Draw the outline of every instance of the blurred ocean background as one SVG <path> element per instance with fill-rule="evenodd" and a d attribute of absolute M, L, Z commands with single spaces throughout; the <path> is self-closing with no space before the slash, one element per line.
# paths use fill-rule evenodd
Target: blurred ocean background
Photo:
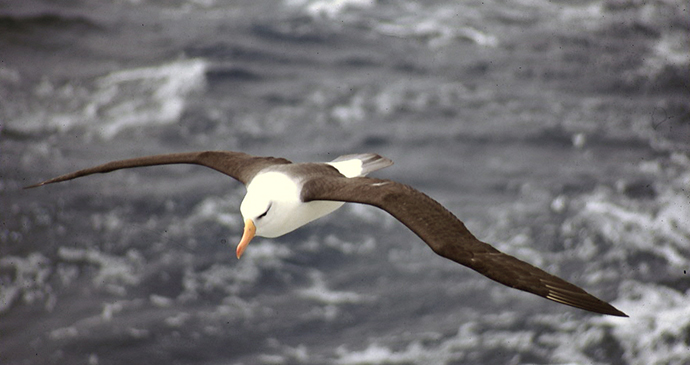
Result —
<path fill-rule="evenodd" d="M 164 0 L 0 0 L 0 364 L 690 364 L 690 25 L 687 0 L 473 1 L 280 0 L 276 1 Z M 452 210 L 480 239 L 578 285 L 629 314 L 628 319 L 592 314 L 504 287 L 435 254 L 401 224 L 377 208 L 353 205 L 278 239 L 256 239 L 239 262 L 233 255 L 243 227 L 238 210 L 245 188 L 225 176 L 198 166 L 169 166 L 122 171 L 29 190 L 20 188 L 58 175 L 112 160 L 154 154 L 211 149 L 233 150 L 300 161 L 329 161 L 345 153 L 377 152 L 396 164 L 373 175 L 414 185 Z"/>

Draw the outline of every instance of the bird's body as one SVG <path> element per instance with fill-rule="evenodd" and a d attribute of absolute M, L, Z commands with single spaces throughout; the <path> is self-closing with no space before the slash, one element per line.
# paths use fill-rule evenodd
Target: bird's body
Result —
<path fill-rule="evenodd" d="M 244 234 L 237 248 L 239 259 L 254 235 L 272 238 L 281 236 L 334 211 L 346 202 L 362 203 L 378 207 L 388 212 L 425 241 L 437 254 L 468 267 L 504 285 L 529 292 L 560 303 L 598 313 L 620 316 L 627 316 L 609 304 L 589 294 L 580 288 L 514 257 L 505 254 L 474 237 L 459 219 L 437 202 L 412 187 L 394 181 L 365 177 L 369 173 L 391 165 L 392 161 L 375 154 L 346 155 L 327 163 L 293 163 L 281 158 L 251 156 L 240 152 L 218 151 L 206 151 L 152 156 L 116 161 L 57 177 L 29 187 L 35 187 L 97 173 L 103 173 L 125 168 L 182 163 L 203 165 L 235 178 L 246 185 L 247 193 L 240 208 L 245 224 Z"/>
<path fill-rule="evenodd" d="M 345 202 L 316 200 L 307 202 L 302 201 L 301 196 L 304 183 L 314 177 L 331 176 L 335 177 L 344 176 L 348 178 L 364 176 L 368 173 L 391 165 L 392 161 L 372 154 L 342 156 L 329 163 L 299 163 L 275 165 L 259 172 L 247 185 L 247 193 L 241 205 L 240 210 L 245 220 L 250 217 L 258 217 L 268 210 L 269 205 L 274 212 L 259 219 L 263 219 L 261 230 L 257 230 L 256 235 L 269 238 L 281 236 L 294 230 L 314 220 L 329 214 L 342 206 Z"/>
<path fill-rule="evenodd" d="M 290 232 L 312 221 L 331 213 L 344 204 L 340 202 L 322 201 L 303 202 L 300 200 L 301 182 L 282 172 L 271 171 L 257 175 L 247 187 L 247 194 L 240 207 L 243 217 L 252 217 L 255 222 L 262 221 L 262 230 L 256 233 L 260 236 L 270 238 L 278 237 Z M 261 215 L 270 209 L 272 214 Z"/>

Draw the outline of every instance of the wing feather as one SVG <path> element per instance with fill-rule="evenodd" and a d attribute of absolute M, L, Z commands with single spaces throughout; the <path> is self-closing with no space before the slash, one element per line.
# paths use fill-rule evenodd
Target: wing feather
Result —
<path fill-rule="evenodd" d="M 462 222 L 440 204 L 412 187 L 392 181 L 362 177 L 349 179 L 340 177 L 321 177 L 306 182 L 303 188 L 302 201 L 328 200 L 361 203 L 376 206 L 388 212 L 411 230 L 430 246 L 433 251 L 442 256 L 472 269 L 506 286 L 532 293 L 553 301 L 593 312 L 618 316 L 628 316 L 609 304 L 593 296 L 576 286 L 512 256 L 503 253 L 472 235 Z"/>
<path fill-rule="evenodd" d="M 139 167 L 170 164 L 195 164 L 208 167 L 232 177 L 246 185 L 260 170 L 273 165 L 290 164 L 290 161 L 282 158 L 264 157 L 258 157 L 239 152 L 223 151 L 203 151 L 201 152 L 193 152 L 156 155 L 115 161 L 63 175 L 26 187 L 26 189 L 64 181 L 98 173 L 105 173 L 121 169 Z"/>

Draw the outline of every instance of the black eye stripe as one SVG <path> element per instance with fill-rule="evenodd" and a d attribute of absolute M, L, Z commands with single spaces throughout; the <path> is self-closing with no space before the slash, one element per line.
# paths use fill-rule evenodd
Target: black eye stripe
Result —
<path fill-rule="evenodd" d="M 266 216 L 271 207 L 272 203 L 270 203 L 265 212 L 258 216 L 257 219 L 264 218 L 262 217 Z"/>

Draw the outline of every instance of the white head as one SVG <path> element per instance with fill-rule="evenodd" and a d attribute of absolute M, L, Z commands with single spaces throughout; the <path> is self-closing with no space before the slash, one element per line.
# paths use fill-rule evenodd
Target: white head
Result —
<path fill-rule="evenodd" d="M 340 207 L 344 203 L 338 202 L 331 202 L 317 201 L 305 203 L 300 200 L 301 184 L 283 173 L 273 171 L 258 174 L 247 186 L 247 193 L 241 204 L 240 209 L 245 225 L 243 236 L 237 248 L 237 257 L 240 257 L 253 237 L 258 236 L 271 238 L 280 236 L 290 232 L 313 220 L 323 216 Z"/>
<path fill-rule="evenodd" d="M 300 203 L 299 195 L 300 189 L 298 185 L 286 175 L 278 172 L 267 172 L 256 176 L 247 187 L 247 192 L 241 204 L 240 209 L 245 225 L 244 233 L 240 243 L 237 248 L 238 259 L 250 241 L 255 236 L 267 237 L 271 238 L 280 236 L 293 230 L 298 227 L 291 227 L 287 225 L 289 218 L 289 211 Z"/>

